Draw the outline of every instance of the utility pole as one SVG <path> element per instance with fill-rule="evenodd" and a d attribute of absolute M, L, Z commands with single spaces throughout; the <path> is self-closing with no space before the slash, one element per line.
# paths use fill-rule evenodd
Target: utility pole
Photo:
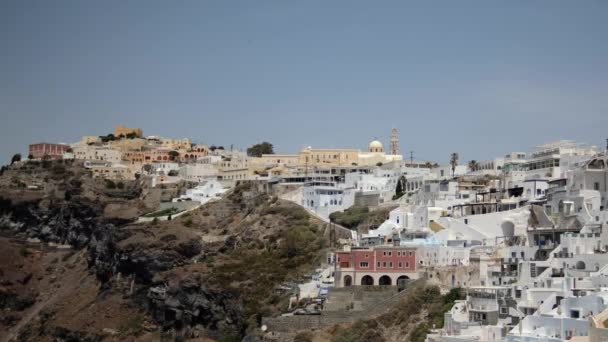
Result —
<path fill-rule="evenodd" d="M 411 152 L 410 150 L 410 167 L 413 167 L 413 162 L 414 156 L 413 158 L 414 153 L 413 149 Z"/>

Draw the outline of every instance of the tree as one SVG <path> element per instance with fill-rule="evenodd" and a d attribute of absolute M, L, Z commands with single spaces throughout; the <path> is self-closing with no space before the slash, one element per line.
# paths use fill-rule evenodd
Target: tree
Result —
<path fill-rule="evenodd" d="M 15 163 L 16 162 L 20 162 L 22 158 L 21 154 L 19 153 L 16 154 L 15 153 L 11 159 L 11 165 Z"/>
<path fill-rule="evenodd" d="M 108 135 L 104 136 L 99 136 L 100 140 L 104 143 L 111 141 L 117 140 L 113 133 L 109 133 Z"/>
<path fill-rule="evenodd" d="M 214 145 L 211 145 L 209 148 L 209 150 L 213 152 L 214 151 L 218 148 Z"/>
<path fill-rule="evenodd" d="M 476 171 L 479 169 L 479 164 L 476 160 L 472 160 L 468 162 L 468 167 L 471 172 Z"/>
<path fill-rule="evenodd" d="M 168 176 L 173 176 L 171 177 L 178 176 L 178 171 L 176 170 L 171 170 L 168 172 Z"/>
<path fill-rule="evenodd" d="M 402 175 L 399 179 L 396 186 L 395 197 L 394 195 L 393 199 L 397 199 L 403 196 L 405 187 L 406 180 L 405 176 Z"/>
<path fill-rule="evenodd" d="M 434 166 L 433 165 L 432 163 L 427 161 L 424 165 L 426 167 L 424 168 L 428 168 L 430 169 Z"/>
<path fill-rule="evenodd" d="M 456 167 L 458 164 L 459 157 L 458 153 L 455 152 L 451 154 L 450 163 L 453 175 L 453 178 L 455 175 L 455 171 Z"/>
<path fill-rule="evenodd" d="M 142 170 L 149 174 L 152 170 L 152 165 L 150 164 L 145 164 L 144 166 L 143 164 Z"/>
<path fill-rule="evenodd" d="M 260 157 L 264 154 L 274 154 L 273 147 L 272 143 L 266 142 L 261 142 L 263 143 L 256 144 L 247 149 L 247 155 L 253 157 Z"/>
<path fill-rule="evenodd" d="M 171 159 L 171 160 L 175 160 L 179 155 L 179 152 L 178 152 L 174 150 L 170 151 L 168 153 Z"/>
<path fill-rule="evenodd" d="M 35 157 L 31 154 L 29 154 L 27 158 L 29 160 L 35 159 L 33 158 Z"/>

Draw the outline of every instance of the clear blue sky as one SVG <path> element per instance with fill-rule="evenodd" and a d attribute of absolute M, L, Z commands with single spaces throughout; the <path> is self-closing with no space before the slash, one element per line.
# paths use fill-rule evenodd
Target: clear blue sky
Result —
<path fill-rule="evenodd" d="M 415 157 L 446 162 L 453 151 L 459 152 L 462 161 L 489 158 L 557 139 L 572 139 L 603 146 L 608 130 L 608 1 L 350 1 L 121 1 L 54 1 L 0 0 L 0 159 L 7 160 L 15 152 L 25 152 L 30 141 L 72 142 L 82 135 L 108 134 L 117 123 L 144 128 L 144 133 L 178 138 L 190 137 L 197 142 L 244 148 L 263 139 L 274 143 L 276 152 L 295 153 L 304 146 L 364 148 L 375 136 L 387 144 L 392 126 L 400 129 L 401 151 L 415 150 Z"/>

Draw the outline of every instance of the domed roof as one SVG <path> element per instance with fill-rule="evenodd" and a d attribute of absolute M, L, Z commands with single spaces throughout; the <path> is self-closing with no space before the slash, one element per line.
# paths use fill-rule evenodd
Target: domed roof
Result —
<path fill-rule="evenodd" d="M 383 148 L 383 146 L 381 142 L 377 140 L 373 140 L 375 141 L 370 142 L 369 146 L 370 150 L 372 148 Z"/>

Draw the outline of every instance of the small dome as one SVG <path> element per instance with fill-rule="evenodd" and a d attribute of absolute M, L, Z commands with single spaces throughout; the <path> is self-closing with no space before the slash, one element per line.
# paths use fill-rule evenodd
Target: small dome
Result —
<path fill-rule="evenodd" d="M 377 140 L 375 140 L 373 141 L 369 144 L 370 149 L 371 148 L 383 148 L 383 146 L 381 142 Z"/>
<path fill-rule="evenodd" d="M 383 146 L 381 142 L 377 140 L 373 140 L 375 141 L 370 142 L 369 147 L 369 151 L 372 152 L 383 152 Z"/>

